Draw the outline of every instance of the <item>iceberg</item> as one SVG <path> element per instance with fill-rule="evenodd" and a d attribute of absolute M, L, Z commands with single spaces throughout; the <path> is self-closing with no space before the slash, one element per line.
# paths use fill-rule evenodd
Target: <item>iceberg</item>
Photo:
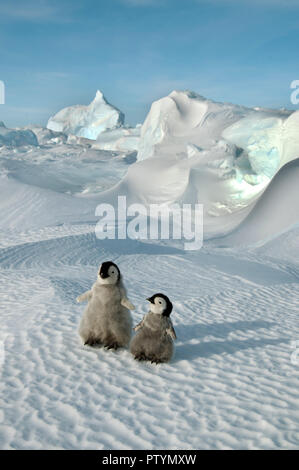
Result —
<path fill-rule="evenodd" d="M 118 128 L 124 124 L 124 115 L 120 110 L 108 103 L 102 92 L 98 90 L 94 99 L 89 105 L 76 105 L 64 108 L 49 119 L 47 126 L 50 130 L 67 134 L 71 134 L 93 140 L 96 140 L 99 135 L 109 129 L 114 129 Z"/>

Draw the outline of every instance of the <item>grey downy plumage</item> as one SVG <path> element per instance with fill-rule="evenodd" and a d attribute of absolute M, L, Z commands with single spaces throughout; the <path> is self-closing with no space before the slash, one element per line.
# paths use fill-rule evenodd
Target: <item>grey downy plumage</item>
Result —
<path fill-rule="evenodd" d="M 132 321 L 130 311 L 135 308 L 129 301 L 126 296 L 126 290 L 124 286 L 119 268 L 111 261 L 102 263 L 99 269 L 97 281 L 93 284 L 92 289 L 86 292 L 77 298 L 77 302 L 88 300 L 79 328 L 79 333 L 82 339 L 83 343 L 92 346 L 98 344 L 103 345 L 109 349 L 114 349 L 127 346 L 130 342 L 132 331 Z"/>
<path fill-rule="evenodd" d="M 137 332 L 130 345 L 130 351 L 136 360 L 146 360 L 157 363 L 169 362 L 173 356 L 174 350 L 173 340 L 176 339 L 176 334 L 171 320 L 169 317 L 172 310 L 172 304 L 164 294 L 156 294 L 148 299 L 151 303 L 150 311 L 145 315 L 143 319 L 134 329 Z"/>

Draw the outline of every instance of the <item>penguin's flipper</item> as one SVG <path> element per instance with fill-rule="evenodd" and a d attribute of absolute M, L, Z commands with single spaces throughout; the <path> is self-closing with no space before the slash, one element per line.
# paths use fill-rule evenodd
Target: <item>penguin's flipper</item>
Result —
<path fill-rule="evenodd" d="M 125 297 L 124 296 L 121 300 L 121 305 L 125 307 L 130 310 L 134 310 L 135 308 L 135 306 Z"/>
<path fill-rule="evenodd" d="M 174 328 L 173 327 L 172 323 L 167 329 L 166 332 L 172 339 L 177 339 L 177 336 Z"/>
<path fill-rule="evenodd" d="M 135 332 L 139 330 L 143 325 L 143 324 L 145 317 L 145 315 L 143 318 L 133 329 Z"/>
<path fill-rule="evenodd" d="M 88 291 L 87 291 L 81 295 L 76 298 L 76 300 L 78 303 L 82 302 L 86 300 L 90 300 L 90 299 L 92 296 L 92 291 L 90 290 Z"/>

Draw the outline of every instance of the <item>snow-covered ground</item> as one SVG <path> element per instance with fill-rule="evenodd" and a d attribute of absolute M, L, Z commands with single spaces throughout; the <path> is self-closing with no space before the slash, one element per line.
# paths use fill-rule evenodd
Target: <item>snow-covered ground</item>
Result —
<path fill-rule="evenodd" d="M 197 105 L 190 110 L 183 98 L 180 108 L 184 123 L 177 119 L 178 146 L 200 154 L 196 179 L 190 182 L 189 167 L 168 165 L 173 143 L 163 144 L 160 159 L 155 145 L 150 148 L 156 153 L 135 163 L 136 155 L 131 151 L 108 152 L 93 146 L 90 141 L 31 127 L 40 145 L 0 146 L 0 279 L 1 301 L 0 364 L 1 390 L 0 413 L 0 448 L 5 449 L 292 449 L 299 448 L 299 357 L 298 290 L 299 268 L 298 160 L 277 166 L 253 195 L 243 198 L 238 206 L 229 204 L 236 192 L 235 170 L 229 180 L 219 163 L 224 153 L 235 152 L 244 140 L 244 129 L 241 125 L 243 140 L 234 144 L 216 133 L 212 143 L 204 142 L 204 152 L 198 150 L 199 142 L 190 138 L 200 114 Z M 146 311 L 146 297 L 161 291 L 168 295 L 174 304 L 172 318 L 178 337 L 175 356 L 170 364 L 156 365 L 135 362 L 127 350 L 114 352 L 82 346 L 76 330 L 84 308 L 74 300 L 94 283 L 99 263 L 110 259 L 116 262 L 123 273 L 130 300 L 135 304 L 134 322 L 138 322 Z M 126 194 L 131 201 L 145 201 L 149 194 L 139 181 L 143 173 L 154 185 L 153 195 L 166 202 L 199 200 L 211 206 L 217 202 L 230 208 L 214 215 L 214 231 L 219 238 L 211 238 L 211 222 L 207 227 L 205 244 L 199 252 L 188 252 L 173 244 L 143 242 L 135 240 L 98 240 L 95 235 L 95 210 L 98 202 L 111 201 L 118 194 Z M 287 139 L 289 160 L 295 160 L 297 148 L 291 136 Z M 220 225 L 239 227 L 231 234 L 220 238 Z M 235 169 L 235 161 L 227 155 L 227 170 Z M 249 156 L 244 144 L 243 162 Z M 173 134 L 175 125 L 169 120 L 168 124 Z M 236 126 L 235 122 L 228 119 L 227 126 Z M 246 164 L 252 175 L 259 175 Z"/>

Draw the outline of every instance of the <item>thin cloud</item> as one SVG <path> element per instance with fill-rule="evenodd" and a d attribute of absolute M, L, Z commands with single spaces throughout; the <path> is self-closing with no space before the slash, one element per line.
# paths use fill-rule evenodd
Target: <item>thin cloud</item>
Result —
<path fill-rule="evenodd" d="M 299 0 L 282 0 L 268 0 L 197 0 L 198 3 L 206 3 L 223 4 L 250 5 L 254 4 L 260 6 L 270 6 L 283 8 L 288 7 L 299 7 Z"/>
<path fill-rule="evenodd" d="M 65 79 L 71 78 L 69 73 L 62 72 L 51 71 L 47 72 L 38 72 L 35 74 L 35 78 L 40 81 L 45 81 Z"/>
<path fill-rule="evenodd" d="M 138 7 L 153 6 L 157 6 L 162 3 L 163 3 L 163 0 L 120 0 L 121 2 L 122 3 L 128 6 L 133 7 Z"/>
<path fill-rule="evenodd" d="M 70 21 L 69 13 L 64 11 L 62 5 L 55 2 L 54 1 L 50 2 L 47 0 L 32 0 L 26 3 L 22 0 L 15 0 L 1 6 L 1 19 L 31 22 L 45 21 L 56 22 L 66 22 Z"/>
<path fill-rule="evenodd" d="M 200 4 L 200 3 L 219 4 L 252 5 L 253 4 L 261 6 L 275 6 L 283 8 L 288 7 L 299 7 L 299 0 L 238 0 L 180 0 L 185 3 L 192 3 L 196 2 Z M 124 4 L 131 7 L 159 6 L 169 2 L 170 6 L 172 0 L 117 0 Z"/>

